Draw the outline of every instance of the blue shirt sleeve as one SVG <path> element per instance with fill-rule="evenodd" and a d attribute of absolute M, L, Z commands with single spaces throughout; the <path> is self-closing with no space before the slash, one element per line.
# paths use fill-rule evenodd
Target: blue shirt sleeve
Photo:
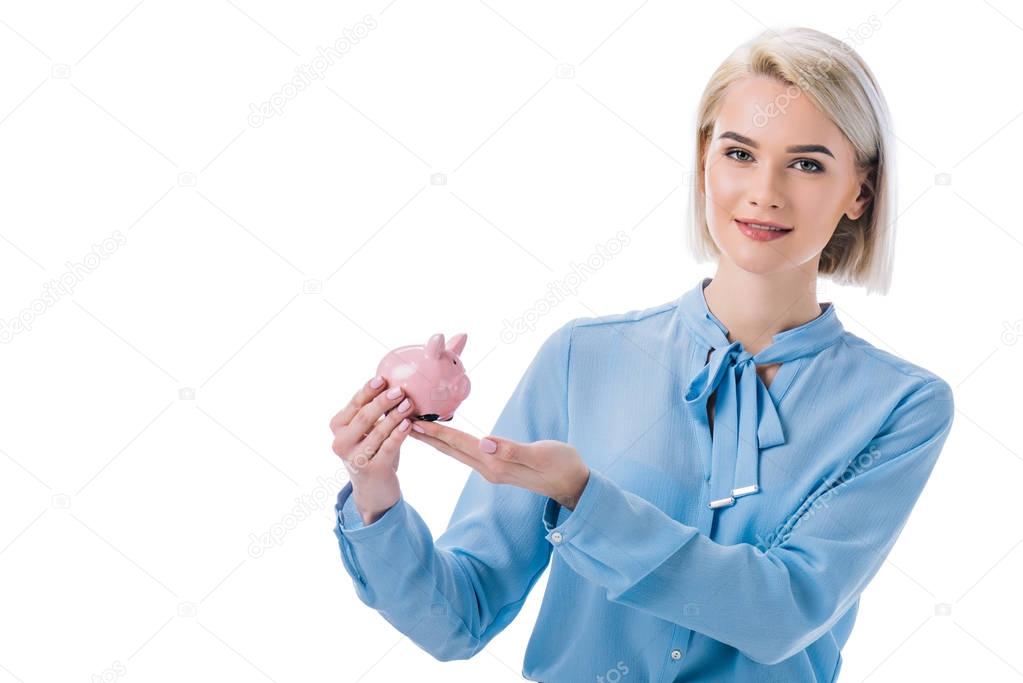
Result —
<path fill-rule="evenodd" d="M 556 527 L 558 504 L 548 498 L 543 516 L 548 537 L 561 557 L 575 572 L 605 588 L 608 599 L 646 612 L 730 645 L 761 664 L 776 664 L 800 652 L 834 626 L 878 571 L 901 531 L 934 466 L 951 427 L 954 413 L 953 395 L 947 383 L 935 377 L 922 383 L 898 404 L 875 437 L 841 472 L 814 491 L 779 529 L 766 549 L 749 544 L 721 545 L 665 514 L 662 510 L 594 470 L 576 506 Z"/>
<path fill-rule="evenodd" d="M 350 481 L 337 496 L 335 529 L 344 566 L 353 580 L 358 597 L 419 646 L 439 660 L 466 659 L 477 653 L 517 615 L 529 592 L 550 561 L 551 547 L 546 539 L 542 515 L 547 497 L 512 485 L 491 484 L 473 470 L 457 502 L 446 531 L 434 541 L 428 526 L 403 496 L 375 522 L 364 526 L 350 499 Z M 568 322 L 546 339 L 517 385 L 490 433 L 514 441 L 529 442 L 545 439 L 565 440 L 568 432 L 567 377 L 572 321 Z"/>

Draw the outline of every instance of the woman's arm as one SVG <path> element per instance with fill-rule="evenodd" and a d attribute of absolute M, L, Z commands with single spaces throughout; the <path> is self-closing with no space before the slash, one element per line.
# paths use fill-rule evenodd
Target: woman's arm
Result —
<path fill-rule="evenodd" d="M 750 544 L 720 545 L 690 526 L 675 521 L 651 503 L 625 490 L 594 469 L 574 511 L 556 528 L 557 504 L 549 499 L 545 511 L 545 525 L 556 552 L 578 573 L 606 588 L 607 599 L 642 610 L 730 645 L 762 664 L 776 664 L 801 651 L 835 625 L 875 575 L 899 535 L 937 459 L 952 424 L 954 411 L 952 391 L 942 379 L 930 379 L 900 403 L 879 433 L 841 475 L 819 487 L 782 527 L 771 547 L 764 550 Z"/>
<path fill-rule="evenodd" d="M 514 486 L 488 483 L 478 472 L 472 472 L 460 496 L 445 532 L 435 542 L 425 522 L 403 496 L 374 523 L 363 525 L 350 500 L 351 484 L 341 490 L 335 509 L 337 520 L 335 530 L 345 568 L 351 575 L 358 597 L 426 651 L 440 660 L 467 659 L 479 651 L 517 615 L 530 590 L 549 562 L 551 546 L 544 537 L 543 513 L 546 497 Z M 495 424 L 493 434 L 520 441 L 563 440 L 567 434 L 566 393 L 571 321 L 551 335 L 542 345 Z"/>

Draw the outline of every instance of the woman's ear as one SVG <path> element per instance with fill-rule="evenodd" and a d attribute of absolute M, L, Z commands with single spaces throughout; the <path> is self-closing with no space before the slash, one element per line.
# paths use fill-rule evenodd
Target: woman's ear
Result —
<path fill-rule="evenodd" d="M 845 213 L 850 220 L 858 220 L 866 211 L 874 197 L 874 191 L 876 179 L 876 166 L 872 166 L 859 172 L 857 176 L 858 186 L 860 189 L 858 194 L 846 209 Z"/>

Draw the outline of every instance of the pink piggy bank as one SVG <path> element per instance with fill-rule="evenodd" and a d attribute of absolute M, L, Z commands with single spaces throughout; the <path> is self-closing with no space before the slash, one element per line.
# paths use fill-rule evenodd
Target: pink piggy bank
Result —
<path fill-rule="evenodd" d="M 439 333 L 431 336 L 425 345 L 414 345 L 399 347 L 389 352 L 379 364 L 377 373 L 386 379 L 389 387 L 400 386 L 413 403 L 417 418 L 429 421 L 448 421 L 452 419 L 454 411 L 470 393 L 471 385 L 459 356 L 468 340 L 465 333 L 455 334 L 445 346 L 445 336 Z"/>

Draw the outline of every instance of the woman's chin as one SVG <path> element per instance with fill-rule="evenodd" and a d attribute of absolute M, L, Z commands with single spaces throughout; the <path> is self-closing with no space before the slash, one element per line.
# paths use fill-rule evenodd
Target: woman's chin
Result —
<path fill-rule="evenodd" d="M 737 268 L 750 273 L 760 275 L 766 275 L 791 269 L 796 266 L 796 261 L 787 257 L 785 253 L 773 248 L 762 245 L 743 245 L 738 247 L 732 246 L 725 250 L 724 254 Z"/>

